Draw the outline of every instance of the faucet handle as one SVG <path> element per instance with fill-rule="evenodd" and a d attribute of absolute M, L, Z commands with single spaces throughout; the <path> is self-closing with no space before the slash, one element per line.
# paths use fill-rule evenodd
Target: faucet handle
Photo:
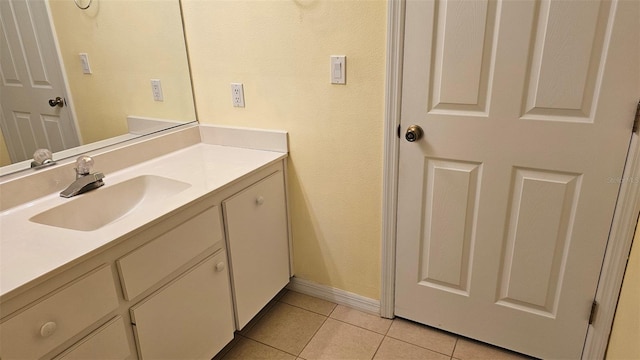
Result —
<path fill-rule="evenodd" d="M 76 161 L 76 171 L 77 175 L 81 175 L 82 176 L 90 174 L 94 164 L 94 161 L 92 157 L 85 155 L 78 157 Z"/>

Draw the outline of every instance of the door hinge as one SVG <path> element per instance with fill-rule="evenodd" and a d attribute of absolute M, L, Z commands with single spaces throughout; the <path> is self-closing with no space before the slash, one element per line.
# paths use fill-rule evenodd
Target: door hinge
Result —
<path fill-rule="evenodd" d="M 637 107 L 633 125 L 633 132 L 636 133 L 638 132 L 640 125 L 640 102 L 639 100 Z"/>
<path fill-rule="evenodd" d="M 592 304 L 589 319 L 589 323 L 590 325 L 594 323 L 597 315 L 598 309 L 598 305 L 597 301 L 594 300 Z"/>

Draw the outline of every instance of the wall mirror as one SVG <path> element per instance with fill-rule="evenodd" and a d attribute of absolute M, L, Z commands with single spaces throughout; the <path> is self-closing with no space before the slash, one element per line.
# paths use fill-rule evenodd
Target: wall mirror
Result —
<path fill-rule="evenodd" d="M 54 160 L 75 156 L 80 152 L 112 144 L 196 120 L 179 0 L 1 0 L 0 5 L 0 129 L 2 133 L 0 144 L 1 175 L 29 169 L 33 152 L 38 148 L 50 148 L 54 153 Z"/>

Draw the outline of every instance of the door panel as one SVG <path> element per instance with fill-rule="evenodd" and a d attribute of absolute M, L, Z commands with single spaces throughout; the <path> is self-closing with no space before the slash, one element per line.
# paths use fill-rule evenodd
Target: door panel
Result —
<path fill-rule="evenodd" d="M 456 293 L 466 294 L 469 288 L 470 250 L 472 246 L 477 208 L 477 198 L 481 169 L 481 165 L 476 163 L 447 161 L 436 159 L 427 159 L 425 179 L 426 190 L 424 218 L 425 230 L 428 230 L 423 235 L 423 247 L 421 253 L 421 282 L 425 285 Z"/>
<path fill-rule="evenodd" d="M 640 74 L 638 2 L 622 1 L 425 1 L 411 0 L 406 3 L 401 124 L 403 130 L 415 123 L 424 129 L 424 137 L 416 142 L 400 142 L 395 311 L 396 315 L 538 357 L 549 358 L 579 358 L 581 353 L 619 187 L 606 179 L 621 177 L 631 131 L 631 124 L 640 90 Z"/>
<path fill-rule="evenodd" d="M 44 0 L 13 0 L 0 2 L 0 49 L 2 53 L 0 60 L 0 120 L 0 124 L 12 162 L 20 161 L 32 158 L 34 151 L 39 148 L 47 148 L 54 152 L 74 147 L 80 144 L 73 119 L 67 106 L 61 107 L 51 107 L 47 101 L 57 97 L 66 98 L 66 89 L 60 61 L 58 55 L 46 5 Z"/>
<path fill-rule="evenodd" d="M 487 101 L 489 93 L 489 73 L 491 69 L 492 47 L 495 22 L 496 5 L 495 1 L 481 1 L 468 2 L 439 2 L 435 8 L 436 17 L 442 21 L 435 22 L 434 27 L 433 42 L 431 51 L 433 58 L 432 62 L 433 82 L 429 104 L 429 111 L 447 110 L 451 112 L 461 111 L 482 114 L 486 111 Z"/>
<path fill-rule="evenodd" d="M 522 310 L 552 316 L 556 314 L 558 297 L 560 293 L 559 285 L 562 283 L 567 254 L 571 239 L 568 235 L 573 227 L 573 221 L 578 201 L 581 175 L 567 174 L 528 169 L 514 168 L 510 201 L 509 219 L 507 223 L 507 232 L 501 261 L 500 292 L 497 304 L 518 308 Z"/>
<path fill-rule="evenodd" d="M 609 17 L 611 1 L 546 1 L 536 4 L 535 15 L 537 19 L 532 30 L 532 42 L 533 52 L 530 57 L 528 84 L 526 95 L 525 118 L 558 121 L 593 121 L 592 107 L 598 78 L 602 73 L 600 65 L 603 61 L 603 54 L 602 50 L 605 32 L 611 21 Z"/>

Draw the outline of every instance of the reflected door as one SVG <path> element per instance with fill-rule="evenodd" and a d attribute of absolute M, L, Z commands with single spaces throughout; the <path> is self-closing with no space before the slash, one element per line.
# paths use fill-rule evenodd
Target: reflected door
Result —
<path fill-rule="evenodd" d="M 0 4 L 0 102 L 1 112 L 0 125 L 12 162 L 30 159 L 37 148 L 47 148 L 55 152 L 80 145 L 76 128 L 68 107 L 63 100 L 59 105 L 51 106 L 48 100 L 66 99 L 66 89 L 45 0 L 2 0 Z"/>
<path fill-rule="evenodd" d="M 632 121 L 639 94 L 639 1 L 419 1 L 409 0 L 406 4 L 401 121 L 402 131 L 417 123 L 425 134 L 415 142 L 400 141 L 395 315 L 405 318 L 541 358 L 577 358 L 581 355 L 631 133 Z"/>

